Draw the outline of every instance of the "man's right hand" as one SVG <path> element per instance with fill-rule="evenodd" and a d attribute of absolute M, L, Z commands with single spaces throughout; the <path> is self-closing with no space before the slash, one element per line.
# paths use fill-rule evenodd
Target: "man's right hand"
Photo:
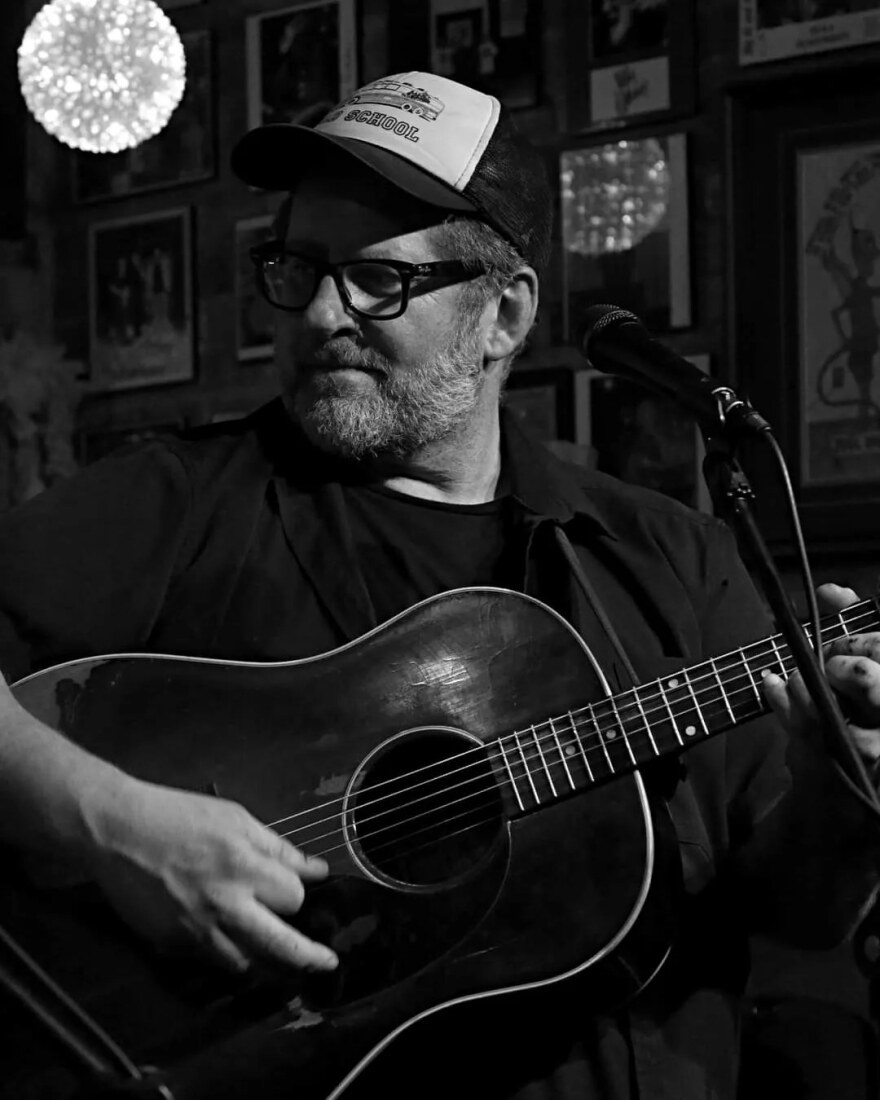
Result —
<path fill-rule="evenodd" d="M 328 970 L 338 965 L 335 953 L 289 926 L 280 915 L 296 913 L 302 905 L 306 883 L 322 880 L 328 872 L 324 860 L 311 858 L 254 819 L 242 806 L 228 801 L 150 784 L 117 773 L 120 781 L 95 793 L 81 807 L 89 840 L 82 855 L 113 906 L 127 922 L 156 943 L 170 945 L 196 944 L 229 967 L 241 972 L 258 959 L 305 969 Z"/>

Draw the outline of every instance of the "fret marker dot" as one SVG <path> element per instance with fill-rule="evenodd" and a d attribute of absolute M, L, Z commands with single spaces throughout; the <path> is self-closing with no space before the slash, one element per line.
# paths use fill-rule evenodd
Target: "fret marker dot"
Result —
<path fill-rule="evenodd" d="M 685 726 L 685 734 L 689 737 L 693 737 L 696 733 L 696 727 L 692 725 Z"/>
<path fill-rule="evenodd" d="M 574 755 L 576 750 L 572 746 L 568 746 L 565 751 L 566 756 L 570 757 Z"/>
<path fill-rule="evenodd" d="M 614 739 L 616 735 L 615 731 L 611 730 L 609 731 L 608 731 L 606 736 L 607 740 L 612 740 Z"/>
<path fill-rule="evenodd" d="M 675 688 L 679 686 L 679 680 L 675 678 L 668 681 L 668 687 Z"/>

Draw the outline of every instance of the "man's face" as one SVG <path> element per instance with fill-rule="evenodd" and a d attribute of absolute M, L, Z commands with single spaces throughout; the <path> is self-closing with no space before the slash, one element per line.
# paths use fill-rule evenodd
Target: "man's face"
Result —
<path fill-rule="evenodd" d="M 462 285 L 425 289 L 425 280 L 415 280 L 406 313 L 392 320 L 373 320 L 348 312 L 331 276 L 320 281 L 314 299 L 302 313 L 276 313 L 276 355 L 287 407 L 315 443 L 330 452 L 354 459 L 383 453 L 402 459 L 462 428 L 475 416 L 484 382 L 481 318 L 466 318 L 460 308 Z M 387 185 L 361 172 L 315 175 L 306 179 L 295 192 L 286 237 L 287 246 L 305 256 L 336 262 L 357 259 L 394 259 L 415 263 L 446 258 L 436 244 L 438 214 L 408 201 Z"/>

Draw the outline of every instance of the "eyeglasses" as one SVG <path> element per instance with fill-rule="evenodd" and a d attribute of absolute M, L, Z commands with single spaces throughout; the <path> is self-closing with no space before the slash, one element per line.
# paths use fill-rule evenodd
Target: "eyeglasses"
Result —
<path fill-rule="evenodd" d="M 372 319 L 387 320 L 398 317 L 406 311 L 412 291 L 412 280 L 416 278 L 442 279 L 446 286 L 482 275 L 487 269 L 481 265 L 454 260 L 425 262 L 417 264 L 396 260 L 353 260 L 335 264 L 298 254 L 273 241 L 251 247 L 250 254 L 255 265 L 258 285 L 262 294 L 272 306 L 290 312 L 303 312 L 312 300 L 322 279 L 328 274 L 332 276 L 344 303 L 353 313 Z"/>

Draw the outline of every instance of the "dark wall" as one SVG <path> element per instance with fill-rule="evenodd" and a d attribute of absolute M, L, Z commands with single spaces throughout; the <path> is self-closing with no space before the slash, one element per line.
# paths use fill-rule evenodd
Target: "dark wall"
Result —
<path fill-rule="evenodd" d="M 17 75 L 17 48 L 25 29 L 25 0 L 5 0 L 0 26 L 0 132 L 2 136 L 3 154 L 0 158 L 0 240 L 18 240 L 24 236 L 26 217 L 25 190 L 25 131 L 26 109 L 19 87 Z"/>

